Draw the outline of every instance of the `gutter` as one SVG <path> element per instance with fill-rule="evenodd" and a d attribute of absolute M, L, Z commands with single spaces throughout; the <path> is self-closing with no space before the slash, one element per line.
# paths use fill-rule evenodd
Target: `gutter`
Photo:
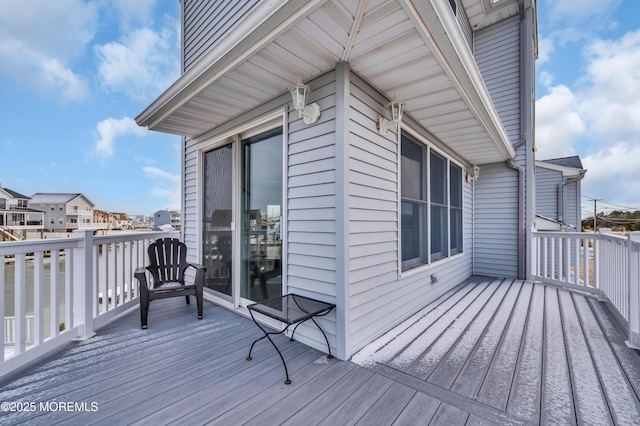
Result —
<path fill-rule="evenodd" d="M 558 184 L 557 197 L 557 203 L 558 209 L 557 220 L 562 223 L 564 214 L 564 206 L 563 199 L 564 187 L 570 184 L 578 182 L 582 180 L 585 176 L 585 172 L 581 171 L 579 176 L 567 179 L 566 182 Z"/>

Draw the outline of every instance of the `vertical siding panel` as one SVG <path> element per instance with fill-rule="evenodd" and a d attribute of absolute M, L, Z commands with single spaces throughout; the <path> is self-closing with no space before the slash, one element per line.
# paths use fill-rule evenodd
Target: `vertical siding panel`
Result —
<path fill-rule="evenodd" d="M 536 175 L 535 179 L 536 187 L 536 214 L 540 215 L 546 218 L 554 220 L 558 220 L 558 211 L 557 207 L 558 197 L 558 185 L 562 183 L 563 179 L 562 172 L 541 167 L 536 167 Z"/>
<path fill-rule="evenodd" d="M 518 274 L 518 173 L 502 162 L 482 166 L 480 175 L 475 188 L 475 272 L 480 275 L 515 278 Z"/>
<path fill-rule="evenodd" d="M 187 70 L 205 53 L 213 46 L 229 31 L 234 27 L 262 1 L 260 0 L 239 0 L 235 1 L 219 0 L 184 0 L 184 42 L 183 70 Z"/>
<path fill-rule="evenodd" d="M 506 277 L 518 277 L 518 172 L 503 164 L 482 165 L 481 175 L 476 184 L 475 203 L 476 230 L 475 241 L 475 273 L 483 275 Z M 520 23 L 518 15 L 477 31 L 474 40 L 474 56 L 497 111 L 512 143 L 516 144 L 521 140 L 520 87 Z M 514 162 L 526 168 L 526 150 L 529 144 L 525 144 L 517 150 Z M 531 206 L 525 206 L 526 211 L 531 211 Z"/>
<path fill-rule="evenodd" d="M 474 44 L 474 56 L 497 111 L 511 140 L 514 144 L 520 140 L 520 17 L 516 15 L 497 24 L 485 28 L 476 32 Z"/>

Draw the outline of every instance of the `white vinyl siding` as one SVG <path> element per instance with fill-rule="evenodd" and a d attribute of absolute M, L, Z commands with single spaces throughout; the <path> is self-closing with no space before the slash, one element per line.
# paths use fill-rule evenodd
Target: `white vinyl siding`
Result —
<path fill-rule="evenodd" d="M 518 186 L 518 172 L 504 163 L 480 165 L 481 169 L 480 175 L 475 187 L 475 274 L 503 277 L 518 277 L 518 229 L 519 225 Z M 477 31 L 474 38 L 474 56 L 493 102 L 512 143 L 517 144 L 521 141 L 520 110 L 520 100 L 521 93 L 520 76 L 520 21 L 517 15 Z M 530 142 L 517 149 L 515 164 L 526 167 L 526 149 L 530 146 Z M 531 211 L 531 206 L 523 206 L 527 211 Z"/>
<path fill-rule="evenodd" d="M 392 128 L 385 137 L 376 132 L 376 118 L 385 111 L 387 100 L 368 84 L 352 72 L 351 76 L 349 120 L 350 125 L 348 168 L 348 249 L 349 313 L 348 356 L 353 353 L 447 290 L 468 278 L 471 274 L 472 193 L 470 183 L 462 182 L 463 222 L 463 254 L 419 268 L 399 278 L 399 235 L 400 231 L 398 155 L 397 136 Z M 406 114 L 402 121 L 418 131 L 420 127 Z M 435 146 L 450 155 L 445 146 L 437 142 Z M 432 273 L 439 278 L 438 284 L 431 284 Z M 429 133 L 423 129 L 424 136 Z"/>
<path fill-rule="evenodd" d="M 482 166 L 480 176 L 475 185 L 475 273 L 479 275 L 515 278 L 518 274 L 518 173 L 503 163 L 495 163 Z"/>
<path fill-rule="evenodd" d="M 474 44 L 474 54 L 478 66 L 497 111 L 512 143 L 517 143 L 520 139 L 520 23 L 518 15 L 510 18 L 476 32 Z"/>
<path fill-rule="evenodd" d="M 183 0 L 183 15 L 184 29 L 183 40 L 184 46 L 183 71 L 189 69 L 197 60 L 220 40 L 223 36 L 240 22 L 261 0 Z"/>
<path fill-rule="evenodd" d="M 563 176 L 561 171 L 552 170 L 541 167 L 536 167 L 536 175 L 535 179 L 536 183 L 536 214 L 552 220 L 558 220 L 558 185 L 563 183 Z"/>

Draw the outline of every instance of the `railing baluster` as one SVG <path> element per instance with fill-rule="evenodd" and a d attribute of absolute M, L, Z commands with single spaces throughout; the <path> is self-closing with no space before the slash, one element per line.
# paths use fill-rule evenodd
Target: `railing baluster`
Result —
<path fill-rule="evenodd" d="M 59 333 L 59 296 L 58 298 L 59 290 L 59 281 L 60 261 L 59 250 L 51 250 L 50 289 L 50 336 L 55 338 Z"/>
<path fill-rule="evenodd" d="M 69 249 L 65 249 L 65 319 L 65 331 L 73 327 L 74 322 L 73 317 L 73 250 Z"/>
<path fill-rule="evenodd" d="M 15 299 L 14 303 L 15 329 L 15 345 L 14 349 L 16 355 L 23 353 L 25 350 L 26 309 L 26 278 L 25 274 L 26 270 L 26 253 L 15 254 L 15 276 L 14 287 Z"/>
<path fill-rule="evenodd" d="M 42 251 L 34 252 L 34 313 L 32 341 L 34 345 L 38 345 L 42 343 L 44 339 L 44 305 L 43 301 L 44 297 L 43 285 L 44 275 L 44 254 Z"/>

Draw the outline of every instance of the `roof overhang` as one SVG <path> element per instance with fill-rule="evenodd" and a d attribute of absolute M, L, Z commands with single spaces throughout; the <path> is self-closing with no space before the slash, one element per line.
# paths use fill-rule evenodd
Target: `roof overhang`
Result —
<path fill-rule="evenodd" d="M 535 166 L 557 171 L 561 172 L 563 176 L 568 177 L 578 177 L 583 175 L 587 172 L 585 169 L 575 168 L 573 167 L 556 164 L 551 163 L 539 160 L 535 160 Z"/>
<path fill-rule="evenodd" d="M 483 164 L 511 159 L 515 153 L 481 76 L 471 51 L 447 1 L 389 0 L 382 3 L 378 2 L 339 0 L 272 0 L 260 4 L 235 28 L 188 70 L 135 119 L 138 124 L 153 130 L 190 137 L 196 137 L 286 92 L 300 77 L 307 81 L 330 70 L 339 62 L 348 62 L 352 70 L 369 82 L 389 98 L 396 96 L 406 102 L 405 111 L 419 124 L 471 163 Z"/>

